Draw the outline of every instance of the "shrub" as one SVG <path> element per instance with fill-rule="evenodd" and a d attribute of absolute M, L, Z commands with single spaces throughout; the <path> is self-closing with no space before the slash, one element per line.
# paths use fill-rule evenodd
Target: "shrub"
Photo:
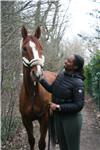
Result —
<path fill-rule="evenodd" d="M 85 87 L 87 91 L 93 98 L 97 104 L 98 109 L 100 110 L 100 51 L 96 51 L 95 55 L 93 55 L 92 59 L 91 59 L 89 64 L 85 67 L 85 77 L 86 75 Z"/>

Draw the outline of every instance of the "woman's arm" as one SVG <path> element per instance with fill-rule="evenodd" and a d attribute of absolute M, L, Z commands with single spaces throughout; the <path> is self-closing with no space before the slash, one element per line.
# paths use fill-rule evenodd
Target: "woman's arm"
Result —
<path fill-rule="evenodd" d="M 48 83 L 46 79 L 43 78 L 39 81 L 43 87 L 49 92 L 52 93 L 53 83 L 51 84 Z"/>

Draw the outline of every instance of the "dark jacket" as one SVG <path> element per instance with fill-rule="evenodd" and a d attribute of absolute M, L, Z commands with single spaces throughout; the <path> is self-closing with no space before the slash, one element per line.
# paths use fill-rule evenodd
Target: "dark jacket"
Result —
<path fill-rule="evenodd" d="M 81 76 L 77 73 L 71 74 L 65 71 L 62 72 L 58 75 L 56 79 L 51 85 L 44 79 L 43 78 L 40 82 L 47 90 L 48 91 L 52 93 L 52 102 L 53 102 L 60 105 L 60 110 L 58 111 L 62 112 L 65 112 L 69 114 L 77 113 L 78 112 L 83 108 L 84 102 L 84 89 L 83 80 L 82 76 Z"/>

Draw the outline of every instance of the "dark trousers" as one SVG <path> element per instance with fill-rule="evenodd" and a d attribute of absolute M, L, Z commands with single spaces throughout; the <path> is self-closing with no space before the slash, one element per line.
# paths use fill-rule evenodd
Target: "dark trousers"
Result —
<path fill-rule="evenodd" d="M 60 150 L 80 150 L 80 134 L 82 123 L 82 118 L 81 114 L 69 115 L 54 114 L 54 122 L 57 136 L 59 145 L 60 146 Z"/>

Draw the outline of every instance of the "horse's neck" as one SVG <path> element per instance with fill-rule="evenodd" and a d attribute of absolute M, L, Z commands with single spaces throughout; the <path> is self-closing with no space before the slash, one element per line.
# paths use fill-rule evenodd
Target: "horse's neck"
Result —
<path fill-rule="evenodd" d="M 23 84 L 24 82 L 25 91 L 29 94 L 33 93 L 31 92 L 33 91 L 34 93 L 34 83 L 31 78 L 30 75 L 30 71 L 28 70 L 23 70 Z"/>

